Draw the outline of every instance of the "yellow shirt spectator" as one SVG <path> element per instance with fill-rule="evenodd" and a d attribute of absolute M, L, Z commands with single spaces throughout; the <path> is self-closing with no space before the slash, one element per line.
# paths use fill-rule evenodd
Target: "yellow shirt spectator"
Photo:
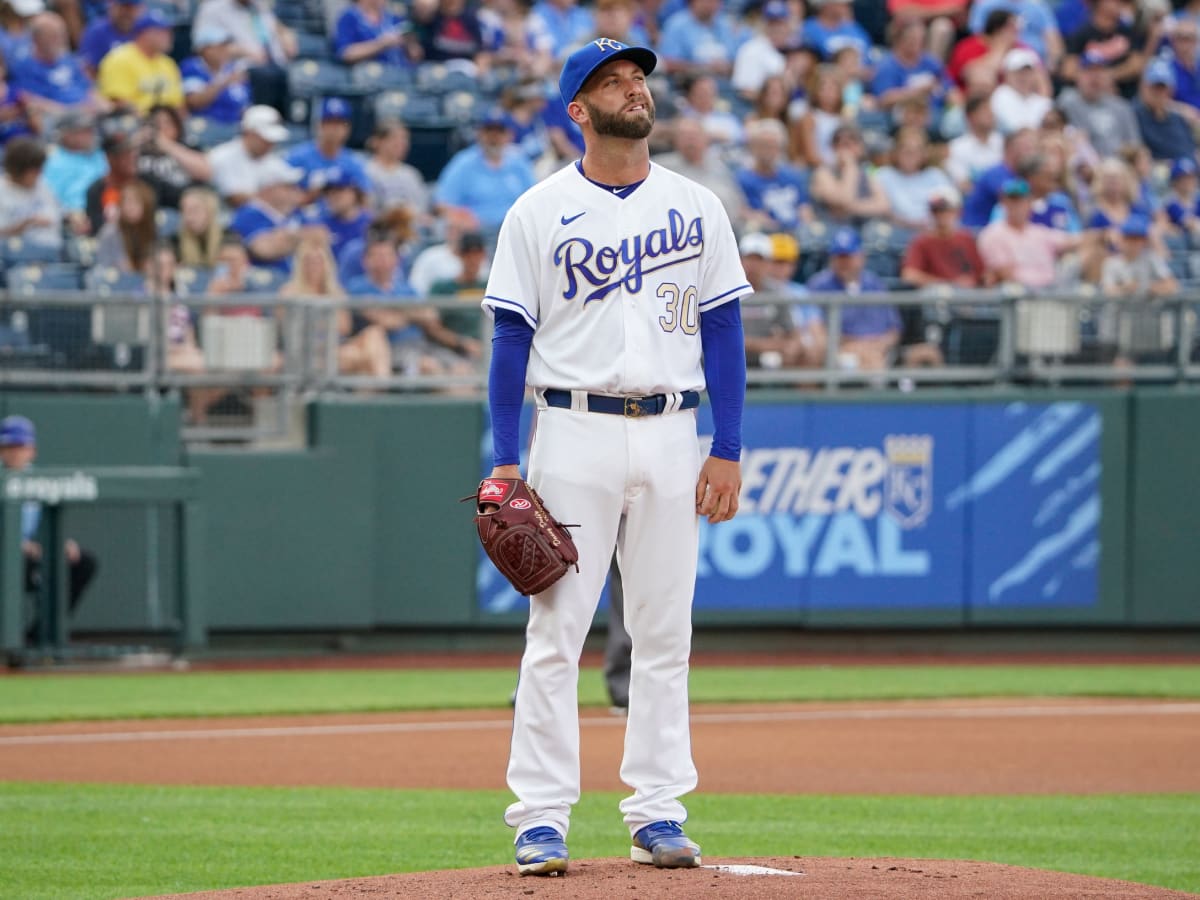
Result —
<path fill-rule="evenodd" d="M 99 93 L 115 102 L 133 107 L 144 115 L 152 106 L 163 105 L 179 108 L 184 106 L 182 79 L 177 65 L 168 55 L 173 39 L 171 25 L 161 13 L 150 9 L 135 22 L 133 39 L 109 52 L 100 63 L 97 80 Z"/>

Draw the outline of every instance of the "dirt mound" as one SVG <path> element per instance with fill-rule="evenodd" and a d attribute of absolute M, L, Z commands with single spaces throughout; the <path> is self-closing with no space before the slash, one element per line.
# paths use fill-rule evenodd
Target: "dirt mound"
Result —
<path fill-rule="evenodd" d="M 704 868 L 689 870 L 658 870 L 622 859 L 573 860 L 565 877 L 519 877 L 513 866 L 414 873 L 366 878 L 253 887 L 170 896 L 192 900 L 313 900 L 321 898 L 416 898 L 432 900 L 495 900 L 560 897 L 575 900 L 654 900 L 661 897 L 736 898 L 740 900 L 775 900 L 779 898 L 853 898 L 857 900 L 904 900 L 908 898 L 986 898 L 990 900 L 1036 900 L 1103 898 L 1107 900 L 1162 900 L 1200 896 L 1129 882 L 975 861 L 790 857 L 743 859 L 706 859 Z"/>

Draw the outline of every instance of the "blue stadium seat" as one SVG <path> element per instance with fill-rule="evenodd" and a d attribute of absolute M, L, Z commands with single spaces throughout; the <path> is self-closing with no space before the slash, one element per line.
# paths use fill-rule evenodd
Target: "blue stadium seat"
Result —
<path fill-rule="evenodd" d="M 68 234 L 64 242 L 63 251 L 63 257 L 66 262 L 73 263 L 83 268 L 89 268 L 93 263 L 95 258 L 96 240 L 93 236 Z"/>
<path fill-rule="evenodd" d="M 6 238 L 0 246 L 0 257 L 6 265 L 11 266 L 26 263 L 54 263 L 62 260 L 62 248 L 58 246 L 48 245 L 34 241 L 26 240 L 18 236 Z"/>
<path fill-rule="evenodd" d="M 366 61 L 351 67 L 350 77 L 354 86 L 362 90 L 373 92 L 385 89 L 402 89 L 411 90 L 415 84 L 415 76 L 413 70 L 402 66 L 385 64 L 375 61 Z"/>
<path fill-rule="evenodd" d="M 240 127 L 238 123 L 224 123 L 218 122 L 198 116 L 191 116 L 185 126 L 185 138 L 187 143 L 202 150 L 207 150 L 234 138 L 240 133 Z"/>
<path fill-rule="evenodd" d="M 199 296 L 205 294 L 213 274 L 211 269 L 198 267 L 180 266 L 176 268 L 175 283 L 176 290 L 180 296 Z"/>
<path fill-rule="evenodd" d="M 443 127 L 447 125 L 439 97 L 417 91 L 389 90 L 377 95 L 374 100 L 374 116 L 376 121 L 401 121 L 410 126 L 431 127 Z"/>
<path fill-rule="evenodd" d="M 416 85 L 422 91 L 441 94 L 462 90 L 473 91 L 477 86 L 477 76 L 450 63 L 436 62 L 428 62 L 418 65 L 416 72 Z"/>
<path fill-rule="evenodd" d="M 178 234 L 180 221 L 180 211 L 169 207 L 163 207 L 156 210 L 155 217 L 158 239 L 168 239 Z"/>
<path fill-rule="evenodd" d="M 29 263 L 14 266 L 7 271 L 7 282 L 10 296 L 14 297 L 34 295 L 46 292 L 77 291 L 81 289 L 81 271 L 78 266 L 70 263 L 58 263 L 43 265 Z"/>
<path fill-rule="evenodd" d="M 297 55 L 299 59 L 334 60 L 333 49 L 329 40 L 323 33 L 316 33 L 309 31 L 301 30 L 296 32 L 298 51 Z"/>
<path fill-rule="evenodd" d="M 320 96 L 345 95 L 353 92 L 349 69 L 336 62 L 325 60 L 304 59 L 292 62 L 288 69 L 289 94 L 294 98 L 311 98 Z"/>
<path fill-rule="evenodd" d="M 145 279 L 140 273 L 129 272 L 110 266 L 96 266 L 85 273 L 84 280 L 85 286 L 88 290 L 101 297 L 114 295 L 139 293 L 144 289 Z"/>
<path fill-rule="evenodd" d="M 256 267 L 252 267 L 248 272 L 246 278 L 248 290 L 253 293 L 276 293 L 287 279 L 287 275 L 279 270 Z"/>
<path fill-rule="evenodd" d="M 478 95 L 470 91 L 455 91 L 445 95 L 442 106 L 442 112 L 446 119 L 457 124 L 473 124 L 479 116 L 483 105 Z"/>

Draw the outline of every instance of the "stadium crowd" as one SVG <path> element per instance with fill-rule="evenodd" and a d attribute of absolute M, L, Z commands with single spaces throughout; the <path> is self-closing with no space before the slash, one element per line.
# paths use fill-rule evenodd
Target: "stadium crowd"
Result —
<path fill-rule="evenodd" d="M 373 307 L 348 306 L 338 315 L 339 369 L 353 375 L 470 373 L 481 355 L 478 305 L 497 228 L 517 195 L 582 152 L 581 138 L 556 95 L 560 60 L 581 43 L 601 35 L 657 49 L 655 160 L 710 187 L 730 212 L 750 280 L 759 291 L 794 296 L 794 303 L 748 309 L 744 322 L 751 365 L 818 368 L 829 358 L 823 309 L 804 300 L 806 292 L 860 293 L 944 285 L 960 290 L 1014 284 L 1032 290 L 1090 284 L 1111 295 L 1168 295 L 1193 276 L 1190 252 L 1200 239 L 1200 195 L 1195 143 L 1200 117 L 1200 0 L 613 0 L 413 0 L 406 8 L 380 0 L 84 0 L 3 0 L 0 4 L 0 135 L 4 147 L 0 229 L 10 289 L 26 262 L 61 263 L 88 288 L 101 272 L 109 285 L 129 292 L 364 297 Z M 846 306 L 835 358 L 852 368 L 943 364 L 947 347 L 916 307 Z M 181 372 L 203 372 L 195 310 L 175 304 L 169 318 L 168 364 Z M 459 297 L 463 311 L 421 305 L 428 296 Z M 223 314 L 271 315 L 250 305 L 219 310 Z M 0 323 L 0 345 L 20 338 Z"/>

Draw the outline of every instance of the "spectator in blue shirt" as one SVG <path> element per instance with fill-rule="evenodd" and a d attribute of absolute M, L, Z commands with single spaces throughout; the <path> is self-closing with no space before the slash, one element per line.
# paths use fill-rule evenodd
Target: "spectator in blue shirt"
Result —
<path fill-rule="evenodd" d="M 0 56 L 0 147 L 16 136 L 31 133 L 31 127 L 17 93 L 8 77 L 7 65 L 3 56 Z"/>
<path fill-rule="evenodd" d="M 134 35 L 134 24 L 145 10 L 140 0 L 109 0 L 106 15 L 91 21 L 84 31 L 79 45 L 78 54 L 85 70 L 91 78 L 95 78 L 101 61 L 106 54 L 114 48 L 131 40 Z"/>
<path fill-rule="evenodd" d="M 735 20 L 721 10 L 722 0 L 689 0 L 687 8 L 672 15 L 664 25 L 658 47 L 659 63 L 669 75 L 703 73 L 724 77 L 730 77 L 738 48 L 745 36 Z"/>
<path fill-rule="evenodd" d="M 1008 180 L 1018 176 L 1024 177 L 1029 163 L 1034 159 L 1037 153 L 1037 134 L 1029 129 L 1020 129 L 1006 136 L 1004 144 L 1004 154 L 1001 162 L 981 173 L 964 205 L 962 221 L 967 228 L 980 229 L 987 225 L 999 200 L 1001 187 Z"/>
<path fill-rule="evenodd" d="M 345 8 L 338 18 L 333 39 L 334 54 L 338 60 L 347 65 L 368 61 L 374 61 L 390 65 L 406 67 L 411 66 L 410 45 L 415 46 L 404 20 L 391 11 L 385 0 L 357 0 Z"/>
<path fill-rule="evenodd" d="M 759 119 L 750 123 L 746 130 L 746 146 L 751 159 L 750 164 L 736 171 L 736 179 L 743 192 L 746 203 L 745 224 L 748 229 L 767 232 L 780 231 L 794 231 L 802 221 L 811 219 L 808 179 L 805 172 L 785 162 L 787 137 L 786 127 L 776 119 Z"/>
<path fill-rule="evenodd" d="M 1175 81 L 1174 99 L 1200 112 L 1200 26 L 1195 20 L 1188 18 L 1178 18 L 1172 23 L 1168 32 L 1169 50 L 1165 51 L 1170 60 Z"/>
<path fill-rule="evenodd" d="M 253 198 L 238 208 L 230 223 L 230 231 L 240 237 L 254 265 L 283 272 L 290 272 L 290 261 L 301 237 L 301 223 L 294 214 L 298 207 L 302 196 L 299 185 L 304 173 L 274 156 L 262 166 L 258 175 L 259 189 Z"/>
<path fill-rule="evenodd" d="M 315 139 L 303 143 L 293 148 L 286 157 L 288 162 L 305 173 L 302 183 L 310 201 L 321 191 L 327 171 L 347 172 L 365 179 L 365 168 L 358 156 L 346 147 L 351 131 L 351 106 L 345 99 L 338 97 L 327 97 L 321 103 Z"/>
<path fill-rule="evenodd" d="M 1189 157 L 1175 160 L 1170 168 L 1170 189 L 1165 201 L 1165 211 L 1168 221 L 1175 231 L 1189 237 L 1200 234 L 1200 198 L 1198 168 L 1195 159 Z"/>
<path fill-rule="evenodd" d="M 68 51 L 66 26 L 58 14 L 46 12 L 35 17 L 32 25 L 29 52 L 21 54 L 11 63 L 10 81 L 27 106 L 40 113 L 55 115 L 69 107 L 88 106 L 95 108 L 107 108 L 108 103 L 100 98 L 77 58 Z"/>
<path fill-rule="evenodd" d="M 871 90 L 881 109 L 890 111 L 898 104 L 913 99 L 928 101 L 935 122 L 939 120 L 946 96 L 946 82 L 942 65 L 924 50 L 927 28 L 922 19 L 894 19 L 890 28 L 892 49 L 883 56 L 876 68 Z"/>
<path fill-rule="evenodd" d="M 348 171 L 330 169 L 326 171 L 320 198 L 311 213 L 306 215 L 306 222 L 322 225 L 329 233 L 328 243 L 334 258 L 340 262 L 344 250 L 350 242 L 363 238 L 372 222 L 372 216 L 363 205 L 369 188 L 369 182 L 363 177 Z"/>
<path fill-rule="evenodd" d="M 857 46 L 864 64 L 870 65 L 873 44 L 869 35 L 854 19 L 850 0 L 815 0 L 816 11 L 804 23 L 802 34 L 804 44 L 818 48 L 823 60 L 831 61 L 840 47 L 850 44 Z"/>
<path fill-rule="evenodd" d="M 841 330 L 839 344 L 839 357 L 847 367 L 868 370 L 886 369 L 894 357 L 899 344 L 902 321 L 895 305 L 844 306 L 841 311 Z M 807 286 L 811 293 L 844 293 L 854 295 L 887 291 L 883 281 L 866 267 L 861 241 L 857 231 L 849 227 L 841 227 L 832 235 L 829 246 L 829 266 L 808 279 Z"/>
<path fill-rule="evenodd" d="M 480 124 L 476 144 L 459 151 L 448 163 L 440 175 L 434 193 L 434 203 L 438 214 L 454 217 L 472 229 L 481 228 L 487 231 L 497 231 L 507 211 L 521 194 L 535 183 L 534 172 L 527 158 L 512 142 L 514 132 L 509 117 L 502 111 L 496 110 L 489 113 Z"/>
<path fill-rule="evenodd" d="M 84 111 L 72 111 L 58 121 L 58 142 L 50 148 L 43 174 L 46 183 L 54 194 L 72 230 L 79 234 L 87 234 L 91 229 L 86 213 L 86 194 L 89 186 L 108 172 L 106 155 L 98 147 L 94 116 Z"/>
<path fill-rule="evenodd" d="M 6 60 L 13 60 L 19 55 L 27 51 L 29 46 L 29 29 L 34 17 L 46 10 L 43 0 L 7 0 L 0 8 L 6 12 L 0 18 L 0 55 Z"/>
<path fill-rule="evenodd" d="M 551 53 L 556 60 L 562 59 L 570 52 L 596 36 L 596 26 L 592 10 L 579 5 L 578 0 L 539 0 L 532 8 L 529 18 L 531 28 L 549 39 Z"/>
<path fill-rule="evenodd" d="M 1196 151 L 1196 142 L 1190 126 L 1181 114 L 1172 108 L 1172 95 L 1176 87 L 1174 72 L 1169 61 L 1159 58 L 1150 63 L 1143 76 L 1139 97 L 1134 103 L 1134 111 L 1142 139 L 1155 160 L 1167 160 L 1193 156 Z"/>
<path fill-rule="evenodd" d="M 214 122 L 232 125 L 240 122 L 243 114 L 250 104 L 250 93 L 247 64 L 242 60 L 234 60 L 232 54 L 232 35 L 220 26 L 207 26 L 196 32 L 191 46 L 197 55 L 185 60 L 180 67 L 186 106 L 191 113 Z"/>
<path fill-rule="evenodd" d="M 1034 50 L 1043 61 L 1048 70 L 1053 71 L 1062 57 L 1064 48 L 1063 37 L 1053 13 L 1043 0 L 975 0 L 971 7 L 968 23 L 969 30 L 977 34 L 982 32 L 988 16 L 993 10 L 1002 9 L 1009 10 L 1018 16 L 1021 24 L 1020 39 L 1022 44 Z"/>

